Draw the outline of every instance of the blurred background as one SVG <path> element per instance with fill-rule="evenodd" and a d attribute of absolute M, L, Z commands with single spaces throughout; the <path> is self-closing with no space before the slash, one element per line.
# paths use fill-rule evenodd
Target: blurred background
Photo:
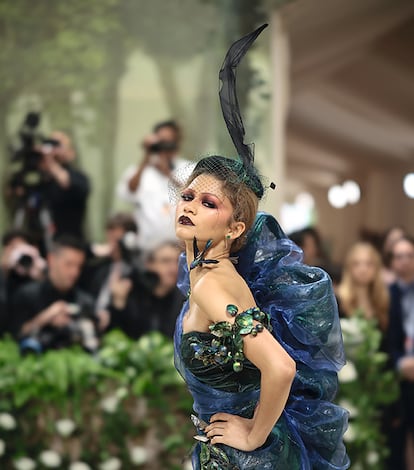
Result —
<path fill-rule="evenodd" d="M 397 0 L 331 1 L 190 1 L 109 1 L 73 2 L 64 5 L 45 2 L 2 2 L 1 105 L 0 144 L 3 149 L 0 170 L 4 176 L 8 166 L 7 146 L 16 135 L 26 113 L 33 110 L 42 112 L 41 130 L 46 134 L 56 128 L 69 129 L 76 143 L 80 163 L 92 181 L 93 188 L 88 205 L 87 230 L 92 237 L 101 237 L 101 228 L 108 211 L 120 207 L 112 189 L 125 167 L 140 160 L 140 141 L 154 122 L 169 118 L 176 118 L 184 129 L 183 154 L 188 160 L 210 153 L 234 154 L 220 112 L 218 100 L 218 73 L 227 45 L 265 20 L 271 24 L 239 68 L 238 89 L 247 132 L 246 142 L 255 141 L 258 167 L 277 183 L 277 190 L 268 195 L 265 206 L 280 217 L 287 232 L 316 221 L 332 247 L 334 259 L 340 259 L 349 243 L 358 237 L 361 230 L 377 233 L 398 222 L 414 229 L 410 214 L 414 204 L 403 190 L 403 177 L 412 170 L 414 96 L 412 92 L 413 60 L 413 7 L 410 1 Z M 358 201 L 348 204 L 341 199 L 341 191 L 332 205 L 328 199 L 328 190 L 349 180 L 357 182 L 360 193 Z M 3 205 L 0 221 L 7 218 Z"/>
<path fill-rule="evenodd" d="M 351 413 L 351 425 L 346 438 L 354 469 L 414 469 L 414 411 L 411 406 L 407 428 L 402 405 L 414 397 L 414 362 L 402 372 L 400 358 L 413 355 L 414 333 L 401 318 L 414 318 L 414 296 L 402 301 L 414 282 L 414 232 L 414 3 L 410 0 L 74 0 L 64 2 L 0 0 L 0 176 L 1 180 L 0 221 L 2 244 L 0 279 L 0 418 L 0 468 L 55 468 L 115 470 L 120 468 L 173 469 L 189 468 L 185 456 L 191 446 L 190 399 L 172 364 L 172 337 L 175 319 L 185 297 L 176 288 L 180 248 L 167 226 L 171 208 L 168 184 L 172 169 L 209 154 L 236 156 L 220 111 L 218 73 L 230 43 L 264 23 L 270 23 L 238 67 L 238 97 L 246 129 L 245 143 L 254 142 L 256 163 L 260 173 L 277 186 L 268 190 L 261 207 L 276 216 L 286 233 L 304 250 L 305 263 L 324 267 L 333 278 L 340 307 L 349 366 L 340 377 L 342 388 L 338 399 Z M 396 373 L 403 373 L 402 387 Z"/>

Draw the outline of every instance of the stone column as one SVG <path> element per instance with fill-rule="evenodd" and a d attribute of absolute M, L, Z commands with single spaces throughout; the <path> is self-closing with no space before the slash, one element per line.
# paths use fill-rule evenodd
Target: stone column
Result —
<path fill-rule="evenodd" d="M 270 56 L 271 72 L 270 77 L 271 105 L 270 116 L 267 133 L 267 151 L 262 152 L 257 156 L 261 156 L 260 167 L 265 169 L 265 175 L 276 184 L 276 190 L 269 189 L 261 208 L 279 217 L 281 206 L 284 200 L 284 193 L 286 173 L 286 125 L 289 102 L 290 84 L 290 59 L 289 40 L 283 19 L 277 10 L 273 10 L 270 16 Z"/>

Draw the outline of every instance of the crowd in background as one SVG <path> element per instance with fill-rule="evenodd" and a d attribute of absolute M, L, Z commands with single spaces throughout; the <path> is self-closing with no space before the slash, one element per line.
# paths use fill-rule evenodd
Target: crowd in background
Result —
<path fill-rule="evenodd" d="M 22 171 L 13 174 L 4 193 L 13 208 L 13 225 L 3 232 L 0 279 L 0 334 L 11 334 L 18 342 L 23 353 L 31 351 L 38 352 L 78 344 L 92 353 L 98 350 L 101 336 L 111 329 L 121 329 L 134 340 L 150 330 L 157 330 L 172 338 L 176 317 L 185 298 L 177 288 L 178 260 L 182 248 L 174 237 L 173 207 L 170 202 L 169 187 L 172 173 L 186 162 L 178 157 L 182 132 L 174 121 L 166 121 L 155 126 L 142 145 L 144 155 L 139 164 L 128 168 L 116 187 L 116 195 L 133 204 L 133 211 L 109 214 L 104 229 L 106 238 L 102 244 L 86 239 L 83 229 L 90 186 L 89 178 L 75 166 L 76 154 L 70 137 L 63 132 L 54 132 L 50 140 L 54 145 L 44 145 L 25 151 Z M 31 184 L 33 170 L 41 183 Z"/>
<path fill-rule="evenodd" d="M 33 200 L 39 195 L 27 186 L 12 181 L 5 194 L 15 205 L 13 226 L 3 231 L 0 273 L 0 333 L 12 335 L 19 344 L 22 353 L 43 351 L 78 344 L 91 353 L 97 352 L 102 335 L 112 329 L 120 329 L 134 339 L 152 330 L 157 330 L 169 337 L 173 335 L 175 320 L 185 298 L 177 288 L 178 262 L 182 248 L 174 237 L 173 208 L 170 188 L 175 186 L 174 172 L 190 163 L 180 157 L 181 131 L 175 121 L 167 121 L 156 125 L 142 143 L 143 155 L 122 175 L 114 195 L 132 204 L 131 211 L 108 215 L 105 227 L 105 241 L 99 244 L 85 238 L 83 228 L 90 185 L 88 177 L 75 166 L 76 154 L 70 137 L 62 132 L 53 132 L 54 146 L 40 152 L 39 171 L 44 179 L 40 193 L 43 200 L 33 210 Z M 385 233 L 381 242 L 362 239 L 349 248 L 342 267 L 332 262 L 324 249 L 324 243 L 316 228 L 306 228 L 289 235 L 304 251 L 304 263 L 324 268 L 333 279 L 341 317 L 359 315 L 375 320 L 383 338 L 381 348 L 389 357 L 389 367 L 397 370 L 401 377 L 401 398 L 390 429 L 391 465 L 395 470 L 406 468 L 404 462 L 406 437 L 414 428 L 414 290 L 414 240 L 400 227 L 394 227 Z M 45 210 L 50 219 L 45 219 Z"/>

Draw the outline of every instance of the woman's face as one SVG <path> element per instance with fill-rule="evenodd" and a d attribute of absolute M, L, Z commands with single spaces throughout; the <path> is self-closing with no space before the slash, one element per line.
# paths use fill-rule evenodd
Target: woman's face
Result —
<path fill-rule="evenodd" d="M 206 242 L 211 238 L 215 243 L 224 239 L 229 230 L 230 222 L 232 218 L 233 210 L 232 204 L 224 192 L 222 182 L 211 175 L 207 174 L 201 174 L 192 181 L 190 185 L 183 190 L 176 211 L 176 234 L 179 239 L 186 241 L 192 240 L 195 236 L 200 242 Z"/>
<path fill-rule="evenodd" d="M 351 260 L 350 267 L 350 274 L 352 279 L 355 284 L 362 286 L 367 286 L 373 282 L 375 278 L 377 272 L 377 268 L 375 260 L 369 249 L 361 248 L 356 250 Z"/>

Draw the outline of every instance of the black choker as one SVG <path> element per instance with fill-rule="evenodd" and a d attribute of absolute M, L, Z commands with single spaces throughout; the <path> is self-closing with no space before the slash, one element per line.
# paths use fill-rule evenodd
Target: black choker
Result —
<path fill-rule="evenodd" d="M 193 240 L 193 244 L 194 260 L 191 262 L 190 267 L 190 271 L 198 266 L 202 266 L 202 264 L 216 264 L 220 262 L 218 260 L 210 259 L 205 259 L 204 257 L 209 248 L 211 247 L 212 243 L 212 239 L 208 240 L 206 244 L 204 249 L 200 252 L 197 244 L 197 240 L 195 236 Z"/>

